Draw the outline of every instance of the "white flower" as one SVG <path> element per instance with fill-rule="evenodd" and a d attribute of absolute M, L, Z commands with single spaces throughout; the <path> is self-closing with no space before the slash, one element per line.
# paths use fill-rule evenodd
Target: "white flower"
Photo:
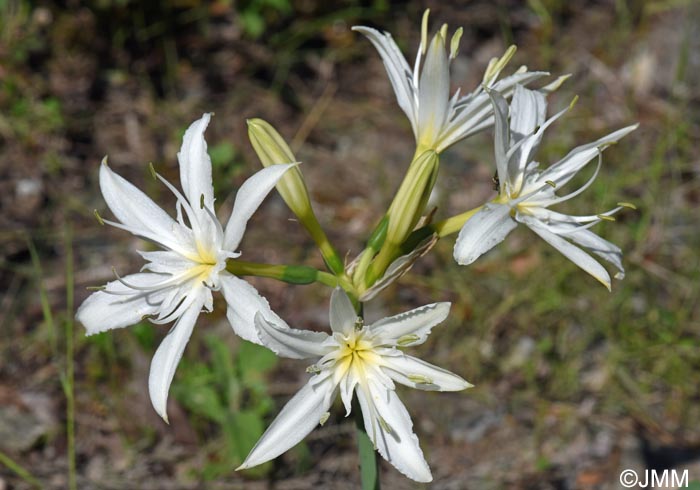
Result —
<path fill-rule="evenodd" d="M 255 316 L 256 325 L 262 343 L 280 356 L 298 359 L 318 358 L 306 371 L 314 374 L 307 384 L 290 400 L 260 439 L 239 469 L 252 467 L 273 459 L 298 443 L 319 424 L 323 424 L 329 416 L 328 411 L 339 390 L 347 416 L 350 412 L 353 392 L 357 395 L 367 433 L 382 456 L 410 479 L 424 482 L 431 481 L 432 477 L 412 428 L 412 422 L 406 409 L 395 393 L 394 381 L 415 388 L 424 390 L 453 391 L 461 390 L 472 386 L 457 375 L 405 354 L 397 348 L 423 344 L 433 327 L 445 319 L 449 311 L 450 303 L 435 303 L 367 325 L 358 316 L 344 291 L 337 288 L 331 296 L 330 323 L 332 334 L 291 329 L 284 324 L 277 324 L 260 315 Z"/>
<path fill-rule="evenodd" d="M 546 102 L 544 94 L 517 86 L 510 107 L 502 96 L 494 91 L 490 93 L 496 116 L 495 129 L 495 154 L 499 187 L 499 196 L 476 213 L 463 225 L 454 248 L 454 258 L 460 265 L 468 265 L 500 242 L 520 223 L 525 224 L 547 242 L 610 289 L 611 278 L 601 264 L 578 246 L 587 248 L 619 270 L 615 277 L 621 279 L 624 275 L 621 249 L 587 229 L 602 220 L 614 220 L 611 216 L 629 204 L 621 203 L 615 208 L 603 213 L 589 216 L 573 216 L 546 209 L 551 206 L 575 197 L 591 185 L 598 173 L 602 160 L 601 152 L 635 129 L 637 125 L 625 127 L 591 143 L 576 147 L 560 160 L 543 171 L 539 170 L 538 163 L 532 160 L 546 128 L 566 112 L 568 108 L 546 120 Z M 578 189 L 564 196 L 556 196 L 555 191 L 566 184 L 595 157 L 598 157 L 598 166 L 589 181 Z"/>
<path fill-rule="evenodd" d="M 228 305 L 227 316 L 235 332 L 243 338 L 259 343 L 254 327 L 254 316 L 259 313 L 275 318 L 266 300 L 249 284 L 225 271 L 226 261 L 239 256 L 238 247 L 249 219 L 278 180 L 291 165 L 277 165 L 259 171 L 245 182 L 238 191 L 232 213 L 225 230 L 215 216 L 211 164 L 203 134 L 210 120 L 210 114 L 206 114 L 187 129 L 178 157 L 183 194 L 161 177 L 157 176 L 176 196 L 177 220 L 171 217 L 141 191 L 111 170 L 104 161 L 100 169 L 100 185 L 105 201 L 119 222 L 98 219 L 103 222 L 127 231 L 159 246 L 165 250 L 138 252 L 147 262 L 139 273 L 128 275 L 108 283 L 104 288 L 88 297 L 78 310 L 76 317 L 86 328 L 88 335 L 135 324 L 147 316 L 154 324 L 176 322 L 157 350 L 151 364 L 149 379 L 149 390 L 152 403 L 157 413 L 167 421 L 166 407 L 168 391 L 176 368 L 201 310 L 212 311 L 213 302 L 212 291 L 221 290 Z"/>
<path fill-rule="evenodd" d="M 455 32 L 450 42 L 449 55 L 447 49 L 447 24 L 443 26 L 434 36 L 428 47 L 427 27 L 429 10 L 425 11 L 422 22 L 421 41 L 412 71 L 389 32 L 382 33 L 370 27 L 356 26 L 352 29 L 361 32 L 370 40 L 380 54 L 394 90 L 399 105 L 409 119 L 418 146 L 427 149 L 433 149 L 439 153 L 456 142 L 493 125 L 493 110 L 483 86 L 490 87 L 509 96 L 516 84 L 526 84 L 549 74 L 545 72 L 528 72 L 524 66 L 511 75 L 497 82 L 498 76 L 515 52 L 512 46 L 500 59 L 494 58 L 486 70 L 482 84 L 470 94 L 461 96 L 459 90 L 450 98 L 450 61 L 456 57 L 462 32 L 461 28 Z M 555 90 L 566 77 L 562 78 L 542 89 L 546 91 Z"/>

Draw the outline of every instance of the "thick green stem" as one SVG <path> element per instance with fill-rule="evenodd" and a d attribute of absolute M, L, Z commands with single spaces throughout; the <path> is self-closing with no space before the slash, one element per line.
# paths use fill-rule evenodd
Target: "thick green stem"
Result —
<path fill-rule="evenodd" d="M 292 284 L 309 284 L 316 282 L 332 287 L 341 286 L 351 297 L 356 296 L 354 287 L 345 275 L 338 276 L 306 266 L 296 265 L 274 265 L 255 263 L 236 260 L 231 260 L 227 262 L 226 270 L 231 273 L 237 276 L 251 276 L 266 277 L 275 279 Z"/>
<path fill-rule="evenodd" d="M 355 419 L 360 467 L 361 486 L 362 490 L 380 490 L 380 480 L 378 455 L 373 444 L 366 431 L 361 409 L 356 396 L 353 399 L 353 410 Z"/>
<path fill-rule="evenodd" d="M 374 444 L 367 433 L 364 422 L 363 414 L 357 396 L 354 394 L 352 402 L 352 410 L 355 420 L 360 468 L 361 486 L 362 490 L 380 490 L 379 460 L 377 452 Z M 363 303 L 359 302 L 355 305 L 358 316 L 363 317 L 364 312 Z"/>

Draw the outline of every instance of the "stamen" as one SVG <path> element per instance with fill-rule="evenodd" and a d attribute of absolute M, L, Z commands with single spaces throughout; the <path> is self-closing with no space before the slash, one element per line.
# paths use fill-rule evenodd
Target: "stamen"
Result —
<path fill-rule="evenodd" d="M 615 217 L 601 214 L 598 214 L 597 217 L 602 220 L 612 222 L 616 221 L 616 219 Z"/>
<path fill-rule="evenodd" d="M 637 208 L 634 204 L 627 202 L 618 202 L 617 205 L 623 207 L 628 208 L 633 210 L 637 210 Z"/>
<path fill-rule="evenodd" d="M 157 180 L 158 178 L 157 174 L 155 170 L 154 166 L 152 162 L 149 162 L 149 168 L 151 175 L 154 180 Z"/>
<path fill-rule="evenodd" d="M 551 180 L 547 180 L 544 182 L 553 188 L 555 188 L 557 187 L 556 183 Z"/>
<path fill-rule="evenodd" d="M 322 427 L 330 417 L 330 413 L 329 412 L 325 412 L 320 418 L 319 422 Z"/>
<path fill-rule="evenodd" d="M 106 286 L 102 285 L 104 286 L 88 286 L 87 285 L 86 290 L 91 291 L 102 291 L 106 290 Z"/>
<path fill-rule="evenodd" d="M 97 210 L 96 208 L 94 211 L 94 215 L 100 225 L 104 226 L 105 224 L 104 220 L 102 219 Z"/>
<path fill-rule="evenodd" d="M 419 340 L 420 338 L 418 335 L 414 334 L 410 334 L 402 336 L 398 339 L 397 344 L 399 346 L 404 347 L 409 345 Z"/>
<path fill-rule="evenodd" d="M 205 197 L 203 193 L 200 196 L 200 209 L 204 209 L 204 203 Z"/>
<path fill-rule="evenodd" d="M 377 415 L 377 417 L 379 424 L 384 431 L 390 434 L 393 434 L 393 430 L 385 420 L 381 416 Z"/>
<path fill-rule="evenodd" d="M 310 374 L 318 374 L 321 372 L 321 368 L 317 365 L 316 364 L 312 364 L 306 368 L 306 372 Z"/>
<path fill-rule="evenodd" d="M 415 374 L 411 374 L 407 375 L 408 379 L 417 384 L 433 384 L 433 380 L 423 375 Z"/>
<path fill-rule="evenodd" d="M 361 331 L 364 325 L 364 321 L 362 317 L 357 317 L 354 326 L 355 331 Z"/>
<path fill-rule="evenodd" d="M 578 95 L 575 95 L 570 104 L 568 109 L 571 110 L 575 106 L 578 101 L 579 97 Z"/>

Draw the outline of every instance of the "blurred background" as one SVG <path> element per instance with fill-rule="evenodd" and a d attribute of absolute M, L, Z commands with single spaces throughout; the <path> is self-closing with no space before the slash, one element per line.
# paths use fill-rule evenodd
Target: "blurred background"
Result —
<path fill-rule="evenodd" d="M 549 130 L 537 159 L 546 166 L 574 147 L 638 120 L 641 128 L 604 153 L 604 165 L 594 185 L 564 209 L 579 214 L 601 212 L 627 200 L 639 207 L 594 230 L 624 248 L 627 277 L 609 292 L 525 228 L 518 229 L 502 245 L 470 267 L 457 267 L 451 256 L 454 237 L 443 240 L 409 274 L 366 306 L 369 321 L 434 301 L 453 301 L 451 316 L 415 354 L 460 374 L 477 386 L 465 393 L 445 394 L 398 389 L 410 412 L 439 489 L 614 489 L 622 469 L 689 469 L 690 480 L 700 480 L 700 354 L 698 202 L 700 198 L 700 6 L 694 1 L 565 0 L 420 2 L 279 0 L 141 2 L 136 0 L 62 1 L 0 0 L 0 489 L 69 488 L 73 474 L 80 489 L 256 489 L 357 488 L 359 483 L 353 422 L 339 408 L 300 445 L 271 463 L 242 474 L 233 472 L 274 415 L 306 379 L 304 362 L 281 361 L 264 349 L 239 341 L 228 326 L 220 297 L 212 314 L 202 315 L 171 387 L 169 427 L 152 411 L 146 387 L 150 359 L 168 328 L 145 324 L 88 338 L 72 318 L 88 289 L 141 267 L 136 251 L 145 245 L 125 232 L 97 224 L 92 210 L 109 217 L 97 183 L 99 161 L 109 154 L 111 167 L 172 211 L 173 196 L 150 176 L 148 162 L 173 183 L 178 181 L 176 156 L 184 129 L 204 112 L 216 113 L 206 135 L 214 167 L 217 201 L 223 217 L 232 208 L 232 191 L 260 167 L 246 137 L 246 117 L 261 117 L 273 123 L 298 152 L 320 220 L 338 249 L 352 259 L 391 199 L 415 149 L 410 127 L 398 106 L 378 55 L 367 40 L 349 29 L 363 23 L 390 31 L 411 61 L 419 42 L 421 11 L 431 6 L 431 33 L 444 22 L 466 28 L 451 79 L 465 93 L 476 87 L 488 61 L 514 42 L 520 47 L 506 74 L 520 66 L 574 75 L 550 100 L 550 114 L 579 94 L 578 106 Z M 492 197 L 493 153 L 490 131 L 459 144 L 444 154 L 435 199 L 438 220 L 463 211 Z M 242 247 L 244 260 L 323 266 L 317 252 L 277 195 L 272 195 L 254 217 Z M 291 326 L 326 329 L 329 290 L 319 286 L 289 286 L 269 280 L 251 280 Z M 422 488 L 382 462 L 384 488 Z"/>

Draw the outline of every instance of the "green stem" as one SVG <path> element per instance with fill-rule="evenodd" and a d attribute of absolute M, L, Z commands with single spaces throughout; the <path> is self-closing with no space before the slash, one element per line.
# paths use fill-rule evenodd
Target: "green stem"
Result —
<path fill-rule="evenodd" d="M 344 274 L 341 276 L 336 276 L 327 272 L 320 271 L 312 267 L 297 265 L 274 265 L 248 262 L 236 260 L 232 260 L 227 263 L 226 270 L 231 273 L 237 276 L 252 276 L 273 278 L 281 281 L 293 284 L 309 284 L 316 282 L 332 287 L 337 287 L 339 286 L 351 295 L 355 295 L 355 288 Z"/>
<path fill-rule="evenodd" d="M 12 459 L 4 453 L 0 451 L 0 463 L 9 469 L 17 475 L 22 479 L 34 487 L 39 488 L 44 488 L 40 481 L 35 478 L 32 474 L 18 463 Z"/>
<path fill-rule="evenodd" d="M 365 428 L 362 412 L 356 396 L 353 399 L 353 409 L 356 427 L 360 468 L 361 486 L 362 490 L 380 490 L 380 485 L 379 463 L 378 456 L 373 443 L 369 437 Z"/>

